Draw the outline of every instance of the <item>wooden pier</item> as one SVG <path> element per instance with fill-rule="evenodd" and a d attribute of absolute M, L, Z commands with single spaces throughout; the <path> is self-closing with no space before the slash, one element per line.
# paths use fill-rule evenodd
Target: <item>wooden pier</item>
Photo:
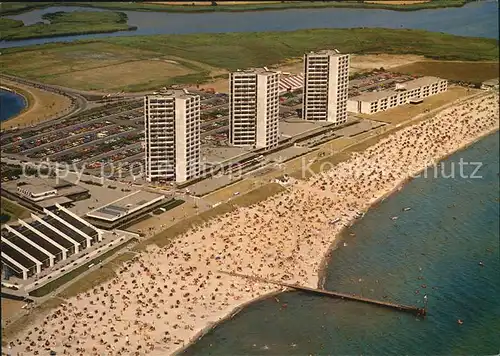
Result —
<path fill-rule="evenodd" d="M 412 313 L 418 316 L 426 317 L 426 308 L 421 308 L 416 306 L 412 306 L 366 298 L 361 296 L 326 290 L 313 288 L 269 280 L 267 279 L 255 276 L 249 276 L 237 273 L 220 271 L 222 273 L 234 276 L 253 280 L 259 282 L 267 283 L 289 288 L 308 293 L 313 294 L 338 298 L 366 303 Z"/>

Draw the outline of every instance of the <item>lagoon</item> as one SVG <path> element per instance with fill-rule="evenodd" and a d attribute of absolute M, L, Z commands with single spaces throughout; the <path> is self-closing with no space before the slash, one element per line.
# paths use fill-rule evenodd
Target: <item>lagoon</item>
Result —
<path fill-rule="evenodd" d="M 26 106 L 26 102 L 23 96 L 7 90 L 0 89 L 0 121 L 7 120 L 19 114 Z"/>
<path fill-rule="evenodd" d="M 472 2 L 461 8 L 447 8 L 406 12 L 387 10 L 331 8 L 317 9 L 292 9 L 272 11 L 250 12 L 188 13 L 145 12 L 137 11 L 122 11 L 128 15 L 128 24 L 139 28 L 135 31 L 125 31 L 112 33 L 69 36 L 0 42 L 0 48 L 5 48 L 57 42 L 69 42 L 82 39 L 90 39 L 106 37 L 167 34 L 242 32 L 285 31 L 319 28 L 348 28 L 365 27 L 369 28 L 418 29 L 467 36 L 493 38 L 498 38 L 498 3 L 493 1 Z M 42 21 L 41 16 L 46 13 L 61 11 L 109 11 L 101 9 L 79 7 L 59 6 L 36 10 L 8 17 L 14 19 L 21 20 L 27 25 Z"/>

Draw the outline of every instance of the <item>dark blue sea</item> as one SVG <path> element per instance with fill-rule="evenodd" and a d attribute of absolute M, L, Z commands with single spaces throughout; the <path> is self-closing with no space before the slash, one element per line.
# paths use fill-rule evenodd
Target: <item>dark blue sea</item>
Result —
<path fill-rule="evenodd" d="M 12 92 L 4 90 L 0 90 L 0 121 L 3 121 L 15 116 L 23 110 L 26 105 L 25 99 L 22 96 Z"/>
<path fill-rule="evenodd" d="M 408 355 L 492 355 L 500 352 L 500 282 L 499 235 L 499 134 L 495 133 L 443 161 L 445 174 L 449 175 L 454 164 L 457 178 L 434 178 L 434 171 L 428 171 L 427 177 L 416 178 L 400 191 L 370 210 L 361 221 L 346 231 L 333 255 L 328 266 L 325 289 L 359 294 L 368 297 L 414 305 L 423 306 L 424 294 L 428 299 L 428 315 L 424 320 L 410 314 L 375 306 L 294 292 L 278 295 L 279 303 L 273 298 L 257 302 L 213 330 L 186 351 L 185 355 Z M 465 162 L 478 162 L 464 166 L 461 178 L 458 165 L 461 158 Z M 475 175 L 482 178 L 470 177 L 479 162 L 481 166 Z"/>

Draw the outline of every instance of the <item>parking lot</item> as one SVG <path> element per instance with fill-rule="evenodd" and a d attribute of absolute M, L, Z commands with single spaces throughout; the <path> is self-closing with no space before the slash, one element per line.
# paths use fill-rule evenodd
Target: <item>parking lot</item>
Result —
<path fill-rule="evenodd" d="M 143 101 L 139 99 L 129 99 L 107 103 L 71 117 L 34 128 L 3 132 L 0 137 L 2 145 L 2 156 L 33 162 L 38 162 L 46 160 L 68 164 L 73 167 L 95 176 L 105 175 L 115 181 L 121 180 L 129 182 L 136 181 L 145 184 L 142 174 L 143 166 L 143 148 L 144 132 Z M 202 164 L 205 169 L 216 163 L 236 160 L 251 151 L 229 146 L 229 128 L 228 95 L 203 92 L 195 92 L 202 96 L 201 113 Z M 335 134 L 328 127 L 331 123 L 303 121 L 296 115 L 301 106 L 302 97 L 301 90 L 292 92 L 283 92 L 280 101 L 280 138 L 282 142 L 299 137 L 310 135 L 317 135 L 300 142 L 300 147 L 312 147 L 334 137 L 344 136 L 348 137 L 376 127 L 370 120 L 353 127 L 342 129 Z M 350 96 L 360 92 L 378 89 L 395 82 L 407 80 L 412 77 L 381 71 L 375 71 L 371 73 L 359 75 L 350 82 Z M 259 168 L 262 162 L 255 162 L 255 167 Z M 359 120 L 359 118 L 351 118 L 348 120 Z M 246 162 L 249 167 L 253 166 Z"/>
<path fill-rule="evenodd" d="M 47 159 L 58 162 L 74 165 L 79 168 L 84 167 L 89 173 L 99 173 L 103 168 L 105 172 L 111 171 L 110 164 L 120 163 L 120 168 L 115 173 L 124 175 L 129 174 L 130 167 L 142 160 L 142 151 L 141 142 L 144 136 L 143 101 L 135 99 L 109 103 L 95 108 L 73 117 L 62 120 L 54 121 L 49 125 L 41 125 L 36 128 L 30 128 L 2 133 L 0 139 L 3 154 L 12 155 L 13 158 L 24 159 L 35 162 Z M 228 136 L 228 96 L 224 94 L 215 94 L 200 92 L 203 99 L 201 105 L 203 122 L 201 128 L 203 142 L 221 146 L 227 145 Z"/>

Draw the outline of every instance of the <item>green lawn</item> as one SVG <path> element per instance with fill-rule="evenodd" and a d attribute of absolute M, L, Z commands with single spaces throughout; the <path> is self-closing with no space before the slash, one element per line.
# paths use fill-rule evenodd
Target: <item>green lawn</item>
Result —
<path fill-rule="evenodd" d="M 148 11 L 177 12 L 227 12 L 250 11 L 281 10 L 288 9 L 313 8 L 360 8 L 383 9 L 402 11 L 413 11 L 425 9 L 431 9 L 447 7 L 460 7 L 473 0 L 432 0 L 426 3 L 406 5 L 366 3 L 358 0 L 343 0 L 341 1 L 285 1 L 278 3 L 261 4 L 263 3 L 232 5 L 202 6 L 153 4 L 115 2 L 91 3 L 85 2 L 80 4 L 90 6 L 113 9 Z"/>
<path fill-rule="evenodd" d="M 29 292 L 29 296 L 40 297 L 44 296 L 62 286 L 88 270 L 88 266 L 91 264 L 95 265 L 105 260 L 113 255 L 126 246 L 137 241 L 134 237 L 131 239 L 115 247 L 101 255 L 93 259 L 86 262 L 79 267 L 50 282 L 39 288 Z M 83 278 L 76 283 L 76 288 L 87 290 L 100 283 L 94 278 Z M 100 268 L 90 273 L 92 274 L 103 274 L 99 270 L 103 268 Z M 86 285 L 90 283 L 90 288 Z"/>
<path fill-rule="evenodd" d="M 86 90 L 90 87 L 106 88 L 101 82 L 105 77 L 107 85 L 113 84 L 113 90 L 145 90 L 158 88 L 163 84 L 195 84 L 209 79 L 210 75 L 219 75 L 225 71 L 278 64 L 286 59 L 301 57 L 306 51 L 336 48 L 342 53 L 365 54 L 385 53 L 390 54 L 416 54 L 440 60 L 475 61 L 498 61 L 498 42 L 493 39 L 463 37 L 417 30 L 365 29 L 316 29 L 288 32 L 271 32 L 169 35 L 115 37 L 66 43 L 57 43 L 21 48 L 3 49 L 0 58 L 0 71 L 53 84 L 73 87 Z M 156 74 L 165 68 L 163 77 Z M 131 63 L 137 70 L 130 72 Z"/>
<path fill-rule="evenodd" d="M 147 50 L 203 62 L 212 66 L 233 70 L 256 66 L 262 66 L 275 64 L 287 58 L 298 57 L 308 51 L 329 48 L 337 48 L 343 53 L 365 54 L 370 53 L 405 54 L 418 54 L 431 58 L 447 60 L 498 60 L 498 44 L 496 40 L 470 37 L 463 37 L 431 32 L 415 30 L 371 29 L 315 29 L 289 32 L 220 33 L 216 34 L 166 35 L 123 37 L 108 38 L 103 41 L 126 47 Z"/>
<path fill-rule="evenodd" d="M 22 22 L 5 18 L 0 18 L 0 40 L 16 40 L 32 38 L 48 37 L 66 35 L 73 35 L 95 33 L 112 32 L 136 29 L 131 27 L 127 23 L 127 16 L 121 12 L 101 12 L 78 11 L 74 12 L 62 12 L 48 13 L 42 16 L 43 19 L 51 22 L 47 24 L 43 23 L 39 23 L 27 26 L 24 26 Z"/>
<path fill-rule="evenodd" d="M 406 5 L 365 3 L 358 0 L 346 0 L 340 1 L 285 1 L 266 4 L 259 3 L 251 4 L 229 5 L 204 6 L 156 4 L 136 2 L 74 2 L 70 4 L 58 2 L 52 2 L 28 3 L 24 2 L 12 3 L 3 3 L 0 10 L 0 15 L 17 14 L 39 8 L 44 8 L 50 6 L 67 5 L 92 7 L 119 10 L 151 11 L 166 12 L 216 12 L 257 11 L 291 9 L 304 8 L 361 8 L 384 9 L 403 11 L 412 11 L 448 7 L 460 7 L 473 0 L 432 0 L 426 3 Z"/>
<path fill-rule="evenodd" d="M 19 20 L 15 20 L 7 18 L 0 18 L 0 36 L 2 36 L 2 32 L 5 31 L 9 31 L 24 26 L 23 22 Z"/>
<path fill-rule="evenodd" d="M 47 2 L 2 2 L 0 6 L 0 15 L 8 15 L 17 14 L 48 6 L 49 6 L 53 3 Z"/>
<path fill-rule="evenodd" d="M 30 211 L 22 206 L 14 202 L 3 197 L 1 197 L 0 202 L 0 215 L 6 216 L 10 219 L 3 221 L 3 218 L 0 222 L 5 223 L 15 221 L 19 218 L 23 219 L 30 217 Z"/>

